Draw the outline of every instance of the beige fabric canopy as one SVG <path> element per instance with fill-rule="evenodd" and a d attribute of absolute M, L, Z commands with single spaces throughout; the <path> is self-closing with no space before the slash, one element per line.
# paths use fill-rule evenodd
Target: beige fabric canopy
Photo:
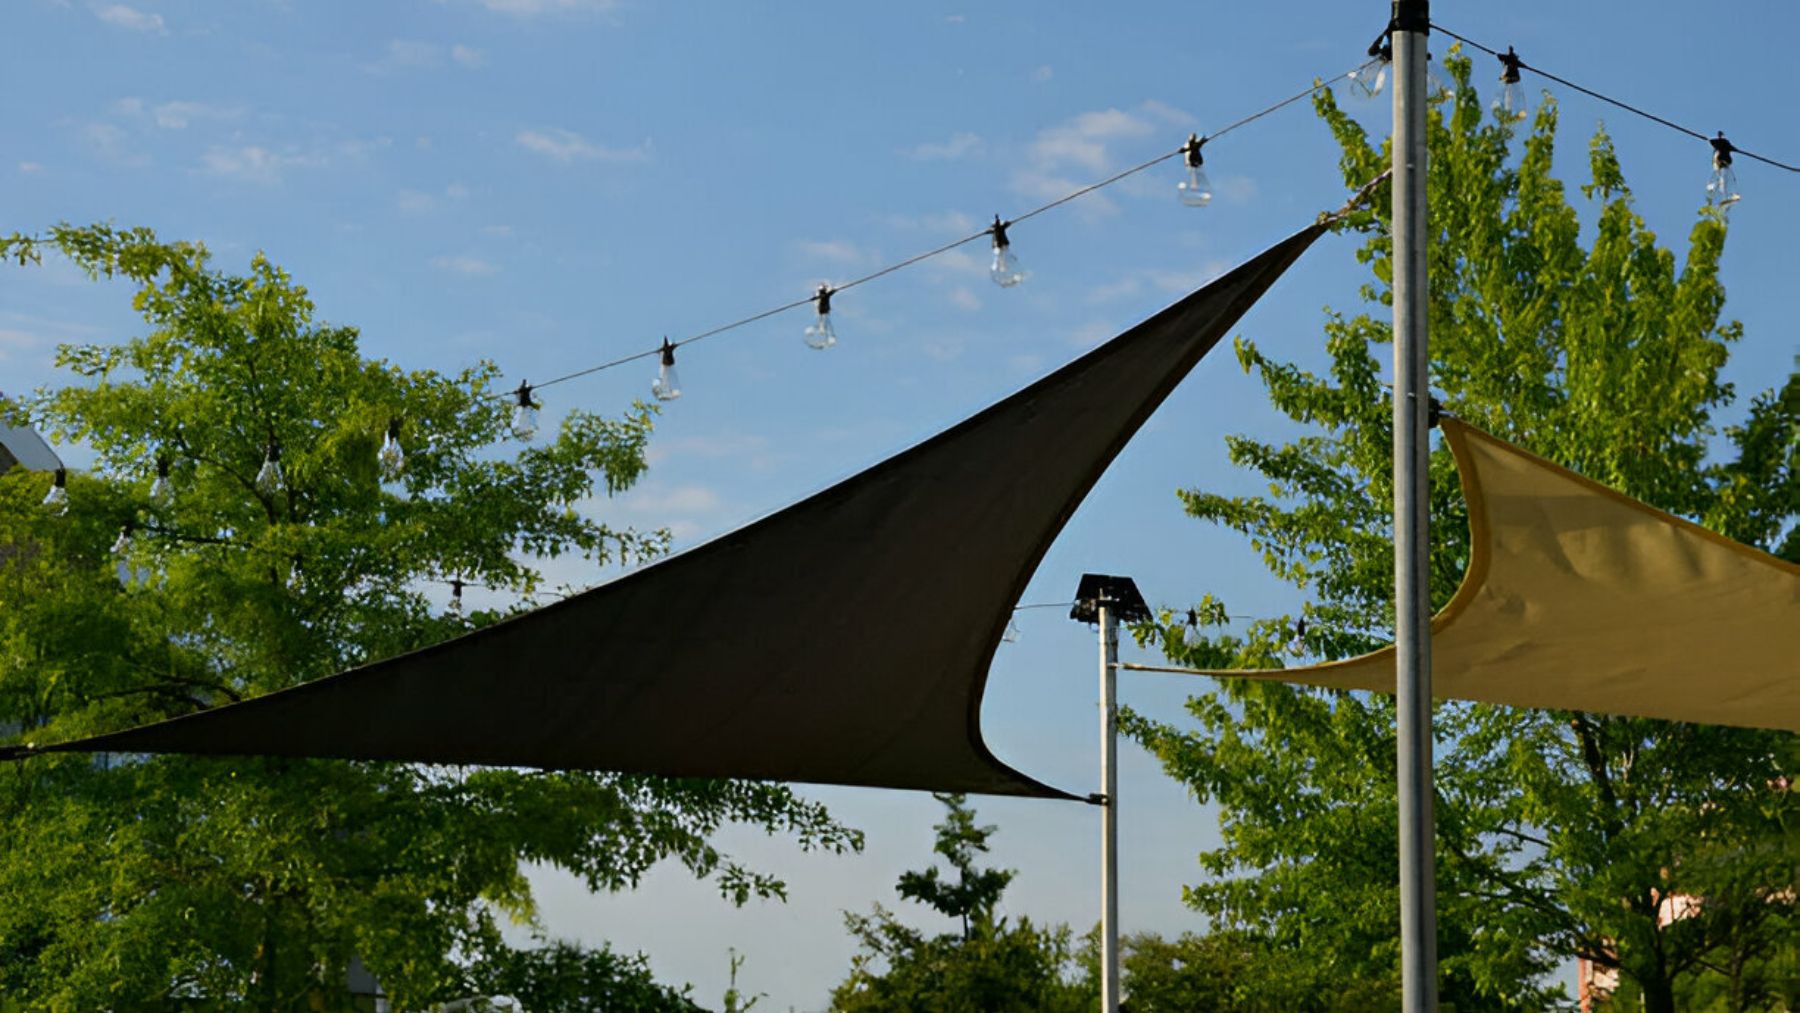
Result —
<path fill-rule="evenodd" d="M 1707 723 L 1800 731 L 1800 567 L 1671 516 L 1453 419 L 1444 419 L 1442 428 L 1455 456 L 1469 508 L 1472 559 L 1460 589 L 1432 623 L 1432 687 L 1434 696 L 1528 707 L 1590 711 Z M 1390 648 L 1349 660 L 1275 672 L 1220 672 L 1207 674 L 1267 677 L 1328 688 L 1394 692 L 1394 651 Z"/>

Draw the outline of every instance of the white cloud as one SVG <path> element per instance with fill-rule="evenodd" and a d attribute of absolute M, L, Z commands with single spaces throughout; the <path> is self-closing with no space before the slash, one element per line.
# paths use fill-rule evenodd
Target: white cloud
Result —
<path fill-rule="evenodd" d="M 107 161 L 129 166 L 141 166 L 149 163 L 148 156 L 129 150 L 126 131 L 114 124 L 97 122 L 89 124 L 82 128 L 82 138 L 94 151 Z"/>
<path fill-rule="evenodd" d="M 512 235 L 514 231 L 513 226 L 506 224 L 496 224 L 483 227 L 480 231 L 482 235 L 493 237 L 508 237 Z"/>
<path fill-rule="evenodd" d="M 949 297 L 951 304 L 961 309 L 972 311 L 979 310 L 982 305 L 981 301 L 969 287 L 959 286 L 951 290 Z"/>
<path fill-rule="evenodd" d="M 411 214 L 424 214 L 434 209 L 436 202 L 433 196 L 425 192 L 411 189 L 402 189 L 396 197 L 396 206 L 402 213 Z"/>
<path fill-rule="evenodd" d="M 258 145 L 244 145 L 235 147 L 213 146 L 201 158 L 201 169 L 208 174 L 244 182 L 271 184 L 279 182 L 287 168 L 320 167 L 327 162 L 323 155 L 294 152 L 276 152 Z"/>
<path fill-rule="evenodd" d="M 648 140 L 637 146 L 628 148 L 613 148 L 594 144 L 575 132 L 559 128 L 549 128 L 544 130 L 521 130 L 515 137 L 516 142 L 525 149 L 566 164 L 578 161 L 596 161 L 612 163 L 632 163 L 649 161 L 652 147 Z"/>
<path fill-rule="evenodd" d="M 443 255 L 432 258 L 430 265 L 438 270 L 467 277 L 484 277 L 498 273 L 498 266 L 486 260 L 470 255 Z"/>
<path fill-rule="evenodd" d="M 37 174 L 44 172 L 44 166 L 40 163 L 32 161 L 21 161 L 17 163 L 17 171 L 23 174 Z"/>
<path fill-rule="evenodd" d="M 383 58 L 375 64 L 373 69 L 394 70 L 431 69 L 442 65 L 444 58 L 442 48 L 433 43 L 398 39 L 388 42 Z"/>
<path fill-rule="evenodd" d="M 1049 65 L 1040 65 L 1031 73 L 1031 80 L 1035 83 L 1041 84 L 1049 82 L 1053 77 L 1053 68 Z"/>
<path fill-rule="evenodd" d="M 477 0 L 480 5 L 493 12 L 522 17 L 555 14 L 611 11 L 618 6 L 617 0 Z"/>
<path fill-rule="evenodd" d="M 975 231 L 976 225 L 973 217 L 958 211 L 947 211 L 916 216 L 890 215 L 883 219 L 890 227 L 905 230 L 914 230 L 953 235 L 966 235 Z"/>
<path fill-rule="evenodd" d="M 797 243 L 797 247 L 802 256 L 812 260 L 822 261 L 842 265 L 855 265 L 873 262 L 875 255 L 847 241 L 839 240 L 805 240 Z"/>
<path fill-rule="evenodd" d="M 1059 198 L 1116 170 L 1122 162 L 1114 149 L 1122 142 L 1144 142 L 1173 125 L 1188 125 L 1193 118 L 1177 108 L 1150 100 L 1131 110 L 1115 108 L 1086 112 L 1040 131 L 1027 150 L 1027 165 L 1014 174 L 1013 187 L 1018 192 L 1044 201 Z M 1081 201 L 1088 214 L 1116 212 L 1116 204 L 1098 193 Z M 1133 144 L 1131 160 L 1141 157 L 1143 145 Z"/>
<path fill-rule="evenodd" d="M 966 23 L 966 16 L 962 14 L 947 14 L 944 19 L 946 23 L 959 25 Z"/>
<path fill-rule="evenodd" d="M 470 194 L 469 188 L 465 185 L 459 182 L 450 182 L 444 189 L 444 196 L 452 200 L 464 200 L 468 198 Z"/>
<path fill-rule="evenodd" d="M 978 151 L 982 145 L 982 140 L 978 135 L 968 132 L 958 132 L 946 141 L 922 143 L 906 152 L 908 157 L 918 160 L 956 160 Z"/>
<path fill-rule="evenodd" d="M 171 101 L 157 105 L 151 112 L 153 122 L 161 129 L 184 129 L 197 119 L 234 119 L 241 115 L 241 110 L 192 101 Z"/>
<path fill-rule="evenodd" d="M 465 68 L 477 68 L 483 66 L 487 62 L 485 52 L 462 44 L 457 44 L 451 47 L 450 54 L 451 58 L 456 64 Z"/>
<path fill-rule="evenodd" d="M 123 4 L 113 4 L 96 8 L 94 12 L 101 21 L 118 28 L 150 34 L 166 34 L 167 30 L 163 18 L 157 14 L 142 12 Z"/>

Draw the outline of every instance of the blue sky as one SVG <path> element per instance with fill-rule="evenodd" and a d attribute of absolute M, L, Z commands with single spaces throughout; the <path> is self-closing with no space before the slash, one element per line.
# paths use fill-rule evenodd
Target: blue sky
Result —
<path fill-rule="evenodd" d="M 360 326 L 366 353 L 443 371 L 492 358 L 513 382 L 562 374 L 805 296 L 821 281 L 852 278 L 1138 162 L 1354 65 L 1386 18 L 1387 0 L 1280 5 L 1152 3 L 1117 9 L 1031 4 L 664 4 L 638 0 L 392 0 L 384 3 L 14 0 L 0 16 L 0 229 L 106 219 L 208 244 L 228 269 L 262 249 L 310 288 L 323 319 Z M 670 526 L 684 547 L 801 497 L 965 416 L 1140 318 L 1343 200 L 1332 142 L 1302 103 L 1206 147 L 1218 199 L 1199 212 L 1176 204 L 1172 164 L 1019 226 L 1011 238 L 1032 279 L 1005 292 L 989 283 L 979 245 L 844 294 L 834 305 L 841 344 L 822 354 L 804 348 L 800 310 L 697 345 L 680 357 L 686 394 L 661 416 L 647 479 L 629 495 L 591 508 L 618 523 Z M 802 857 L 784 842 L 733 833 L 726 842 L 789 878 L 792 900 L 734 910 L 672 870 L 658 870 L 634 894 L 594 899 L 552 872 L 538 877 L 549 931 L 648 951 L 659 973 L 718 998 L 731 945 L 749 956 L 741 980 L 773 1009 L 817 1007 L 852 955 L 838 912 L 894 903 L 893 878 L 925 859 L 939 807 L 927 795 L 812 789 L 870 837 L 860 858 Z M 1520 1 L 1506 6 L 1437 4 L 1439 21 L 1572 77 L 1791 162 L 1800 158 L 1788 99 L 1800 86 L 1790 48 L 1800 11 L 1776 0 L 1714 4 Z M 1025 601 L 1065 601 L 1084 570 L 1132 574 L 1154 604 L 1184 605 L 1211 590 L 1242 614 L 1274 615 L 1298 605 L 1238 539 L 1182 518 L 1175 488 L 1257 491 L 1224 463 L 1223 435 L 1287 433 L 1226 353 L 1204 363 L 1119 460 L 1047 558 Z M 1085 790 L 1094 782 L 1094 636 L 1053 608 L 1022 613 L 1023 639 L 999 651 L 984 717 L 1000 756 L 1052 783 Z M 1792 283 L 1800 180 L 1747 162 L 1724 270 L 1732 314 L 1748 329 L 1728 375 L 1750 392 L 1785 374 L 1797 348 L 1783 299 Z M 1124 927 L 1171 932 L 1203 927 L 1178 900 L 1217 824 L 1134 747 L 1123 747 Z M 54 344 L 137 334 L 125 292 L 55 265 L 0 271 L 0 389 L 52 384 Z M 996 860 L 1020 871 L 1007 910 L 1087 927 L 1097 917 L 1095 813 L 1075 804 L 990 800 L 978 811 L 1000 827 Z M 1708 172 L 1705 146 L 1564 94 L 1563 173 L 1578 184 L 1589 129 L 1605 118 L 1649 225 L 1680 251 Z M 1354 310 L 1359 275 L 1349 239 L 1324 239 L 1239 328 L 1278 354 L 1316 363 L 1323 306 Z M 648 393 L 647 360 L 544 391 L 548 421 L 571 405 L 611 412 Z M 1124 679 L 1125 702 L 1173 720 L 1189 687 L 1177 676 Z M 1372 131 L 1388 129 L 1386 98 L 1360 108 Z M 604 575 L 564 564 L 552 575 L 579 584 Z M 1478 81 L 1499 70 L 1478 54 Z"/>

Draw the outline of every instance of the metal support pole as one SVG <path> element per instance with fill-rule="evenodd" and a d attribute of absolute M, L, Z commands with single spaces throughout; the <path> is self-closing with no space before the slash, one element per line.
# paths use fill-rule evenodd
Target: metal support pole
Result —
<path fill-rule="evenodd" d="M 1116 702 L 1119 613 L 1106 596 L 1098 600 L 1100 647 L 1100 774 L 1102 794 L 1102 932 L 1101 976 L 1103 1013 L 1118 1013 L 1121 1001 L 1119 940 L 1118 853 Z"/>
<path fill-rule="evenodd" d="M 1397 753 L 1403 1013 L 1434 1013 L 1437 1009 L 1433 763 L 1428 516 L 1429 390 L 1427 343 L 1427 104 L 1426 100 L 1428 0 L 1393 0 L 1394 126 L 1393 160 L 1394 310 L 1395 397 L 1393 402 Z"/>

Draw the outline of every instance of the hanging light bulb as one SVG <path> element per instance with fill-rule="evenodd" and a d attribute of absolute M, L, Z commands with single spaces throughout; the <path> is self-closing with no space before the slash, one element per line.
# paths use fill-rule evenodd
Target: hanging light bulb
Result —
<path fill-rule="evenodd" d="M 537 405 L 532 400 L 533 388 L 526 382 L 522 381 L 516 392 L 516 402 L 510 425 L 513 436 L 523 442 L 530 442 L 536 433 L 539 422 Z"/>
<path fill-rule="evenodd" d="M 451 597 L 449 605 L 450 610 L 461 616 L 463 604 L 462 597 L 465 583 L 458 577 L 450 580 L 451 590 Z"/>
<path fill-rule="evenodd" d="M 1454 95 L 1455 91 L 1451 80 L 1442 71 L 1433 54 L 1427 53 L 1427 93 L 1429 98 L 1436 99 L 1448 98 Z"/>
<path fill-rule="evenodd" d="M 1022 632 L 1016 621 L 1016 617 L 1010 618 L 1002 636 L 1002 641 L 1006 643 L 1017 643 L 1022 636 Z"/>
<path fill-rule="evenodd" d="M 1027 273 L 1011 250 L 1011 245 L 1007 233 L 1010 222 L 1004 222 L 996 215 L 990 231 L 992 238 L 993 259 L 990 274 L 994 282 L 1001 287 L 1014 287 L 1026 279 Z"/>
<path fill-rule="evenodd" d="M 665 336 L 660 349 L 660 362 L 658 374 L 652 385 L 652 393 L 659 400 L 666 402 L 681 397 L 680 383 L 675 364 L 675 346 Z"/>
<path fill-rule="evenodd" d="M 67 513 L 69 506 L 69 499 L 66 487 L 66 470 L 58 467 L 54 472 L 52 485 L 41 502 L 44 509 L 56 516 L 61 516 Z"/>
<path fill-rule="evenodd" d="M 1500 78 L 1503 86 L 1497 106 L 1503 119 L 1520 120 L 1527 116 L 1529 110 L 1525 90 L 1521 83 L 1522 60 L 1510 45 L 1506 54 L 1496 54 L 1503 67 L 1503 72 Z"/>
<path fill-rule="evenodd" d="M 110 550 L 115 556 L 124 556 L 130 552 L 132 545 L 134 524 L 128 520 L 121 528 L 117 537 Z"/>
<path fill-rule="evenodd" d="M 280 460 L 280 449 L 278 443 L 272 436 L 266 446 L 265 458 L 254 480 L 256 489 L 265 496 L 274 497 L 284 489 L 284 478 Z"/>
<path fill-rule="evenodd" d="M 835 346 L 837 340 L 831 320 L 831 297 L 835 290 L 830 285 L 822 283 L 817 288 L 814 299 L 816 310 L 816 320 L 804 330 L 806 345 L 817 350 L 824 350 Z"/>
<path fill-rule="evenodd" d="M 120 586 L 131 587 L 136 574 L 128 559 L 132 548 L 134 523 L 128 520 L 121 528 L 110 550 L 115 559 L 115 574 Z"/>
<path fill-rule="evenodd" d="M 1203 169 L 1202 147 L 1207 140 L 1192 133 L 1181 149 L 1188 174 L 1177 186 L 1178 196 L 1182 204 L 1192 207 L 1203 207 L 1210 203 L 1213 195 L 1212 184 Z"/>
<path fill-rule="evenodd" d="M 1713 150 L 1712 163 L 1713 170 L 1706 186 L 1707 204 L 1722 209 L 1727 209 L 1740 199 L 1734 172 L 1732 156 L 1736 149 L 1720 131 L 1710 142 Z"/>
<path fill-rule="evenodd" d="M 1349 74 L 1351 95 L 1358 98 L 1373 99 L 1382 92 L 1387 82 L 1392 61 L 1392 49 L 1390 35 L 1384 32 L 1370 44 L 1367 53 L 1369 60 Z"/>
<path fill-rule="evenodd" d="M 158 510 L 166 510 L 173 505 L 175 494 L 170 475 L 170 461 L 166 455 L 159 454 L 156 461 L 156 476 L 149 491 L 149 500 L 152 507 Z"/>
<path fill-rule="evenodd" d="M 401 423 L 398 417 L 390 420 L 377 456 L 382 480 L 391 482 L 399 479 L 404 469 L 405 453 L 398 439 Z"/>

